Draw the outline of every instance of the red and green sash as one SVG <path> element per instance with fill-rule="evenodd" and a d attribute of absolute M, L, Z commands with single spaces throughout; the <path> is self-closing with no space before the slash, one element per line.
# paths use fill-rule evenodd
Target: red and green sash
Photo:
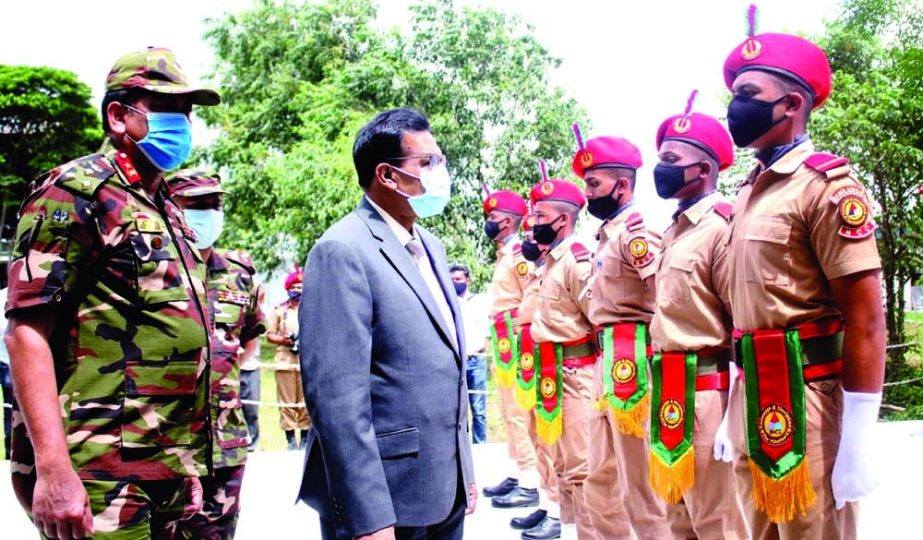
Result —
<path fill-rule="evenodd" d="M 695 467 L 693 442 L 694 428 L 697 354 L 693 353 L 664 353 L 654 355 L 651 363 L 652 387 L 651 434 L 650 484 L 666 503 L 675 504 L 681 500 L 683 495 L 694 483 Z"/>
<path fill-rule="evenodd" d="M 563 349 L 561 345 L 550 342 L 545 342 L 535 346 L 540 368 L 540 381 L 537 386 L 536 429 L 537 435 L 550 446 L 556 443 L 563 431 L 562 407 L 563 403 Z"/>
<path fill-rule="evenodd" d="M 753 492 L 755 506 L 766 513 L 771 521 L 779 523 L 791 521 L 796 515 L 803 515 L 816 501 L 816 495 L 811 482 L 805 450 L 807 425 L 805 383 L 802 368 L 802 345 L 798 329 L 783 330 L 760 330 L 740 335 L 740 349 L 744 368 L 747 438 L 750 468 L 754 483 Z"/>
<path fill-rule="evenodd" d="M 495 372 L 499 386 L 508 389 L 512 388 L 516 377 L 516 366 L 519 355 L 518 348 L 515 337 L 515 331 L 513 319 L 516 315 L 516 310 L 507 310 L 495 315 L 491 332 L 494 360 L 496 368 Z"/>
<path fill-rule="evenodd" d="M 643 422 L 649 413 L 650 401 L 647 376 L 647 327 L 643 324 L 628 323 L 608 326 L 602 330 L 603 366 L 603 394 L 596 406 L 601 409 L 608 405 L 614 412 L 620 431 L 640 438 L 644 436 Z"/>
<path fill-rule="evenodd" d="M 525 411 L 531 411 L 536 407 L 537 397 L 535 386 L 536 380 L 535 376 L 536 372 L 534 342 L 531 335 L 531 324 L 525 324 L 520 327 L 519 341 L 520 354 L 517 371 L 515 396 L 517 405 Z"/>

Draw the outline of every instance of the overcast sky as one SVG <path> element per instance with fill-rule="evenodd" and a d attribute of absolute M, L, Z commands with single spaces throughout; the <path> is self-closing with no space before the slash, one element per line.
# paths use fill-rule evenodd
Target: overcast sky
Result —
<path fill-rule="evenodd" d="M 681 112 L 692 88 L 700 91 L 695 110 L 721 116 L 724 88 L 720 70 L 727 53 L 745 37 L 746 0 L 697 1 L 663 0 L 646 2 L 605 0 L 495 0 L 484 2 L 464 0 L 464 4 L 489 6 L 519 15 L 534 26 L 537 38 L 563 61 L 553 81 L 564 86 L 588 111 L 594 127 L 584 138 L 606 134 L 624 136 L 642 148 L 645 164 L 639 175 L 638 196 L 639 205 L 659 229 L 666 225 L 673 205 L 660 201 L 653 190 L 652 173 L 656 158 L 654 139 L 657 127 L 665 117 Z M 52 1 L 48 0 L 6 0 L 0 3 L 0 63 L 48 66 L 70 70 L 92 87 L 96 104 L 101 99 L 105 77 L 118 55 L 150 45 L 172 47 L 191 80 L 204 78 L 213 63 L 212 51 L 202 39 L 204 19 L 251 6 L 250 0 L 160 0 L 156 2 L 119 0 Z M 821 33 L 824 21 L 836 17 L 837 2 L 833 0 L 772 0 L 760 3 L 759 31 Z M 404 26 L 407 18 L 407 0 L 381 0 L 380 23 L 385 26 Z M 204 135 L 200 126 L 195 135 L 200 142 Z"/>

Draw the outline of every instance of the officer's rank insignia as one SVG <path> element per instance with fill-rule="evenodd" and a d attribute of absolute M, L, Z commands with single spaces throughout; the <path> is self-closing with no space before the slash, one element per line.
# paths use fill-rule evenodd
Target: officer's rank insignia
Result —
<path fill-rule="evenodd" d="M 516 267 L 516 270 L 519 276 L 526 276 L 528 273 L 528 264 L 525 262 L 519 262 Z"/>
<path fill-rule="evenodd" d="M 839 216 L 843 224 L 839 227 L 838 234 L 846 238 L 855 239 L 865 238 L 871 235 L 877 227 L 875 223 L 871 218 L 869 207 L 865 199 L 864 190 L 857 186 L 847 186 L 834 193 L 830 198 L 831 203 L 837 206 Z"/>
<path fill-rule="evenodd" d="M 69 213 L 64 210 L 60 209 L 56 209 L 52 214 L 51 219 L 58 223 L 63 223 L 67 221 Z"/>
<path fill-rule="evenodd" d="M 654 260 L 654 255 L 651 251 L 648 242 L 644 236 L 637 236 L 629 240 L 628 245 L 628 250 L 632 260 L 632 266 L 640 268 L 649 264 Z"/>
<path fill-rule="evenodd" d="M 166 232 L 165 228 L 162 221 L 143 212 L 134 212 L 133 216 L 137 224 L 138 231 L 142 233 L 150 233 L 161 234 Z"/>
<path fill-rule="evenodd" d="M 197 236 L 194 230 L 186 226 L 182 226 L 182 230 L 184 237 L 191 241 L 193 243 L 197 241 Z"/>

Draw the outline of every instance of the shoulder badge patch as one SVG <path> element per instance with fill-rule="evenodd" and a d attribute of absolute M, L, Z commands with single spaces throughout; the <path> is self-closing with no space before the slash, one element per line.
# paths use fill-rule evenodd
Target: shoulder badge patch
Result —
<path fill-rule="evenodd" d="M 714 211 L 727 221 L 730 222 L 733 215 L 733 205 L 727 202 L 722 201 L 715 203 L 714 208 L 713 206 Z"/>
<path fill-rule="evenodd" d="M 570 250 L 578 262 L 591 261 L 591 253 L 584 245 L 579 242 L 575 242 L 571 245 Z"/>
<path fill-rule="evenodd" d="M 519 277 L 523 277 L 527 276 L 529 271 L 529 266 L 527 262 L 521 260 L 516 266 L 516 271 Z"/>
<path fill-rule="evenodd" d="M 644 235 L 637 235 L 630 238 L 627 243 L 628 252 L 631 258 L 632 266 L 636 268 L 641 268 L 646 266 L 654 260 L 654 255 L 650 248 L 648 241 Z"/>
<path fill-rule="evenodd" d="M 870 209 L 865 197 L 864 189 L 858 186 L 846 186 L 835 192 L 830 198 L 830 202 L 837 206 L 838 213 L 842 224 L 837 233 L 845 238 L 856 239 L 866 238 L 871 235 L 877 227 L 870 214 Z"/>

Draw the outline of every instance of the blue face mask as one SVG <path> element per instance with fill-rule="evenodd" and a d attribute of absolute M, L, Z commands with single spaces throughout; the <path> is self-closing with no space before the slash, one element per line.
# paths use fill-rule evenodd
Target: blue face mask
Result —
<path fill-rule="evenodd" d="M 192 147 L 191 124 L 186 114 L 177 112 L 149 112 L 145 113 L 127 105 L 126 107 L 146 117 L 148 126 L 148 133 L 141 141 L 133 141 L 153 165 L 162 171 L 168 171 L 176 169 L 189 158 Z"/>
<path fill-rule="evenodd" d="M 203 249 L 210 248 L 215 242 L 222 232 L 224 225 L 224 216 L 223 211 L 219 210 L 209 209 L 204 210 L 198 209 L 185 209 L 184 214 L 185 220 L 188 226 L 195 232 L 196 236 L 195 246 L 199 249 Z"/>
<path fill-rule="evenodd" d="M 456 292 L 457 296 L 463 296 L 466 292 L 469 285 L 465 282 L 459 282 L 453 281 L 453 285 Z"/>
<path fill-rule="evenodd" d="M 449 201 L 451 193 L 451 179 L 445 165 L 441 164 L 432 169 L 426 168 L 421 170 L 419 177 L 406 172 L 396 167 L 401 173 L 419 180 L 425 191 L 422 195 L 410 195 L 398 190 L 398 193 L 405 197 L 418 218 L 426 218 L 441 214 Z"/>

